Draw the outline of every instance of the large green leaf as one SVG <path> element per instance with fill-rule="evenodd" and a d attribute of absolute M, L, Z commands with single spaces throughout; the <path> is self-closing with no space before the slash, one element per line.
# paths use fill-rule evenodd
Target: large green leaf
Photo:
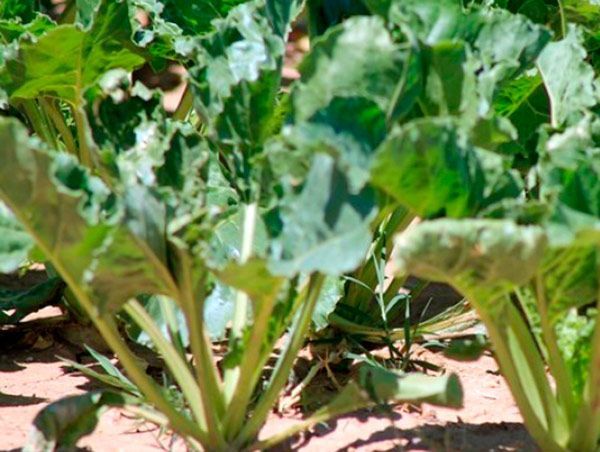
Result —
<path fill-rule="evenodd" d="M 286 126 L 282 131 L 282 138 L 288 147 L 283 151 L 281 158 L 286 165 L 285 173 L 290 174 L 297 173 L 298 169 L 290 160 L 290 154 L 300 155 L 306 162 L 315 152 L 325 152 L 337 159 L 340 167 L 347 175 L 352 191 L 359 191 L 365 184 L 369 178 L 371 164 L 375 150 L 383 140 L 386 134 L 386 119 L 384 114 L 375 103 L 364 98 L 348 97 L 334 97 L 330 104 L 318 111 L 306 121 L 297 124 L 293 126 Z M 277 174 L 278 168 L 273 168 L 279 178 L 281 173 Z M 348 115 L 349 110 L 353 112 L 352 116 Z"/>
<path fill-rule="evenodd" d="M 420 40 L 425 48 L 428 66 L 424 108 L 427 114 L 463 113 L 463 122 L 473 122 L 475 117 L 488 115 L 496 91 L 505 81 L 531 66 L 551 37 L 549 30 L 533 23 L 523 16 L 515 15 L 502 10 L 474 7 L 464 10 L 460 1 L 446 0 L 441 2 L 436 0 L 418 1 L 393 1 L 390 13 L 390 20 L 399 24 L 406 33 Z"/>
<path fill-rule="evenodd" d="M 471 40 L 478 32 L 482 22 L 478 14 L 468 14 L 464 11 L 461 0 L 392 0 L 389 12 L 389 18 L 391 22 L 398 24 L 417 38 L 429 45 L 448 40 Z"/>
<path fill-rule="evenodd" d="M 100 309 L 114 310 L 131 297 L 144 293 L 170 293 L 171 281 L 165 262 L 165 221 L 163 208 L 149 191 L 141 186 L 136 187 L 122 203 L 115 203 L 115 198 L 101 182 L 75 163 L 72 158 L 62 153 L 55 154 L 38 149 L 38 145 L 28 138 L 26 131 L 16 120 L 0 120 L 0 136 L 4 144 L 0 152 L 2 161 L 13 161 L 14 165 L 0 167 L 0 198 L 9 205 L 17 217 L 72 289 L 93 295 Z"/>
<path fill-rule="evenodd" d="M 462 144 L 457 129 L 456 123 L 445 119 L 426 119 L 413 121 L 393 131 L 379 149 L 371 171 L 371 182 L 380 189 L 392 196 L 402 204 L 410 208 L 420 215 L 427 216 L 444 213 L 450 216 L 464 216 L 473 213 L 483 203 L 484 176 L 473 149 Z"/>
<path fill-rule="evenodd" d="M 415 100 L 420 88 L 420 68 L 412 49 L 403 48 L 395 44 L 383 21 L 376 17 L 355 17 L 347 20 L 340 25 L 333 28 L 315 42 L 311 51 L 300 65 L 301 79 L 293 94 L 293 104 L 296 121 L 307 119 L 329 104 L 334 97 L 363 97 L 376 103 L 389 117 L 408 111 Z"/>
<path fill-rule="evenodd" d="M 599 94 L 594 68 L 586 62 L 587 53 L 582 43 L 581 34 L 574 26 L 563 40 L 549 44 L 544 50 L 540 56 L 537 63 L 550 100 L 552 125 L 558 128 L 574 115 L 580 114 L 584 110 L 598 104 Z"/>
<path fill-rule="evenodd" d="M 358 266 L 366 255 L 371 239 L 369 223 L 374 213 L 373 200 L 367 193 L 355 194 L 350 193 L 347 179 L 337 167 L 334 159 L 324 154 L 316 154 L 301 193 L 297 195 L 290 195 L 290 199 L 282 207 L 281 218 L 283 225 L 281 233 L 272 244 L 272 256 L 270 267 L 274 274 L 290 276 L 300 273 L 311 273 L 317 271 L 329 275 L 338 275 L 352 270 Z"/>
<path fill-rule="evenodd" d="M 5 69 L 0 73 L 0 79 L 4 88 L 12 100 L 35 98 L 42 95 L 56 97 L 77 105 L 81 104 L 83 92 L 109 69 L 122 68 L 129 70 L 144 63 L 144 59 L 136 50 L 130 40 L 131 30 L 128 26 L 129 16 L 127 4 L 117 1 L 103 1 L 89 31 L 84 31 L 73 25 L 62 25 L 51 30 L 36 40 L 26 39 L 20 43 L 18 52 L 7 60 Z"/>
<path fill-rule="evenodd" d="M 537 271 L 543 257 L 546 246 L 546 238 L 542 228 L 534 226 L 519 226 L 508 220 L 442 219 L 422 223 L 397 236 L 394 261 L 399 274 L 412 274 L 420 278 L 450 283 L 468 294 L 479 293 L 487 294 L 479 298 L 485 301 L 496 299 L 515 287 L 526 283 Z"/>
<path fill-rule="evenodd" d="M 485 15 L 485 21 L 474 42 L 474 46 L 485 68 L 489 69 L 495 67 L 495 77 L 501 78 L 499 72 L 503 75 L 526 68 L 532 64 L 551 39 L 551 34 L 549 30 L 533 23 L 523 16 L 510 14 L 505 11 L 498 11 L 494 10 Z"/>

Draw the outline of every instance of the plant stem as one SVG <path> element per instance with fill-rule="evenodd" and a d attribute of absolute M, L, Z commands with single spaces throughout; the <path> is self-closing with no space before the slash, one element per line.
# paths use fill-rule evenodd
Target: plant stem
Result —
<path fill-rule="evenodd" d="M 64 120 L 63 116 L 56 108 L 52 101 L 45 98 L 40 98 L 40 104 L 60 134 L 64 142 L 68 152 L 76 156 L 78 155 L 77 147 L 72 134 Z"/>
<path fill-rule="evenodd" d="M 158 426 L 165 428 L 169 428 L 169 419 L 159 412 L 146 406 L 126 405 L 124 408 L 127 414 L 141 418 Z M 204 450 L 201 444 L 197 442 L 194 438 L 187 437 L 184 439 L 193 452 L 200 452 Z"/>
<path fill-rule="evenodd" d="M 173 429 L 181 434 L 190 436 L 197 439 L 203 443 L 207 443 L 208 439 L 206 435 L 197 425 L 175 410 L 170 401 L 165 397 L 160 388 L 145 372 L 140 366 L 135 357 L 121 338 L 118 330 L 112 319 L 108 319 L 97 315 L 93 315 L 92 320 L 102 336 L 110 347 L 117 355 L 121 364 L 134 383 L 138 386 L 144 397 L 168 418 Z M 92 314 L 93 310 L 88 312 Z M 89 304 L 81 302 L 85 305 Z"/>
<path fill-rule="evenodd" d="M 261 303 L 255 313 L 253 326 L 248 342 L 249 346 L 245 348 L 243 358 L 239 368 L 239 377 L 230 402 L 228 408 L 224 423 L 227 439 L 233 439 L 239 431 L 245 419 L 247 412 L 247 408 L 249 404 L 257 382 L 260 377 L 262 369 L 270 354 L 271 348 L 265 346 L 265 338 L 269 333 L 268 328 L 274 305 L 276 300 L 274 299 Z"/>
<path fill-rule="evenodd" d="M 77 133 L 79 150 L 79 159 L 80 163 L 90 169 L 92 169 L 92 160 L 91 151 L 88 145 L 87 129 L 88 127 L 86 117 L 79 106 L 72 106 L 72 111 L 77 129 Z"/>
<path fill-rule="evenodd" d="M 185 315 L 189 333 L 191 349 L 196 367 L 196 377 L 207 419 L 215 419 L 208 421 L 212 424 L 219 424 L 225 410 L 225 406 L 221 393 L 222 383 L 215 365 L 215 361 L 204 326 L 204 302 L 206 294 L 206 271 L 202 268 L 198 270 L 202 273 L 199 278 L 193 278 L 191 270 L 192 266 L 191 260 L 184 252 L 179 251 L 179 261 L 181 266 L 176 269 L 180 291 L 179 300 Z"/>
<path fill-rule="evenodd" d="M 49 125 L 45 117 L 41 111 L 35 100 L 25 100 L 20 104 L 24 110 L 26 115 L 27 116 L 34 131 L 38 136 L 42 140 L 47 144 L 54 149 L 58 148 L 56 138 Z"/>
<path fill-rule="evenodd" d="M 528 328 L 509 298 L 483 301 L 478 297 L 463 288 L 461 290 L 466 296 L 478 309 L 479 314 L 485 325 L 494 348 L 495 357 L 506 380 L 523 417 L 525 425 L 532 436 L 544 452 L 563 452 L 562 448 L 548 431 L 551 423 L 555 421 L 557 409 L 552 399 L 552 393 L 545 372 L 543 361 Z M 491 309 L 502 309 L 502 311 L 491 314 Z"/>
<path fill-rule="evenodd" d="M 378 261 L 374 261 L 372 257 L 379 259 L 382 252 L 385 252 L 385 256 L 389 256 L 392 250 L 393 242 L 390 238 L 396 233 L 405 229 L 411 222 L 414 218 L 413 214 L 403 207 L 399 207 L 386 215 L 380 222 L 378 228 L 380 232 L 378 237 L 372 245 L 368 255 L 370 257 L 363 266 L 352 274 L 354 278 L 364 283 L 369 287 L 374 289 L 376 285 L 380 285 L 376 267 Z M 361 287 L 355 286 L 349 289 L 344 303 L 355 307 L 360 311 L 370 313 L 373 302 L 373 297 L 367 293 Z M 382 286 L 380 289 L 385 290 Z"/>
<path fill-rule="evenodd" d="M 542 332 L 548 355 L 548 360 L 551 371 L 554 378 L 559 398 L 561 404 L 565 409 L 569 425 L 573 425 L 575 421 L 576 411 L 575 401 L 573 397 L 572 387 L 572 382 L 564 361 L 558 346 L 558 342 L 555 331 L 549 320 L 548 304 L 544 286 L 540 275 L 538 274 L 535 280 L 535 285 L 537 304 L 540 317 Z"/>
<path fill-rule="evenodd" d="M 253 245 L 256 224 L 257 208 L 256 204 L 244 205 L 243 212 L 243 221 L 242 240 L 239 261 L 240 264 L 244 264 L 249 258 L 251 254 Z M 244 327 L 246 326 L 249 309 L 249 300 L 246 294 L 242 291 L 238 291 L 238 297 L 236 301 L 232 330 L 232 335 L 236 340 L 242 337 Z"/>
<path fill-rule="evenodd" d="M 176 349 L 178 355 L 182 357 L 186 357 L 186 351 L 184 343 L 178 323 L 176 305 L 171 299 L 163 299 L 159 306 L 161 313 L 165 320 L 170 341 Z"/>
<path fill-rule="evenodd" d="M 213 414 L 204 404 L 203 398 L 191 372 L 190 371 L 184 358 L 179 355 L 171 343 L 165 339 L 162 333 L 153 320 L 137 300 L 131 300 L 123 306 L 125 311 L 140 328 L 148 334 L 180 387 L 184 396 L 189 404 L 191 410 L 201 429 L 206 432 L 210 442 L 205 444 L 209 447 L 214 447 L 223 444 L 223 439 L 218 437 L 219 429 Z"/>
<path fill-rule="evenodd" d="M 243 265 L 251 255 L 253 246 L 257 216 L 257 203 L 244 205 L 242 212 L 243 223 L 241 247 L 238 262 Z M 250 309 L 250 301 L 248 295 L 244 292 L 238 289 L 235 299 L 235 305 L 230 338 L 230 347 L 235 347 L 237 342 L 242 340 L 244 331 L 248 321 L 248 317 Z M 225 371 L 225 399 L 227 404 L 231 401 L 240 375 L 240 366 Z"/>
<path fill-rule="evenodd" d="M 69 24 L 74 22 L 76 15 L 77 11 L 76 4 L 76 0 L 69 0 L 62 14 L 58 20 L 58 24 Z"/>
<path fill-rule="evenodd" d="M 189 83 L 188 83 L 185 89 L 182 97 L 176 109 L 173 114 L 172 119 L 180 121 L 184 121 L 188 115 L 193 106 L 193 92 Z"/>
<path fill-rule="evenodd" d="M 262 426 L 279 395 L 286 383 L 298 352 L 302 346 L 307 335 L 315 306 L 321 292 L 325 277 L 319 274 L 311 274 L 309 281 L 309 285 L 306 299 L 291 329 L 290 337 L 276 364 L 271 377 L 265 390 L 260 397 L 251 416 L 243 427 L 236 442 L 236 446 L 242 446 L 253 440 Z"/>
<path fill-rule="evenodd" d="M 564 0 L 557 0 L 558 5 L 559 7 L 559 11 L 561 26 L 561 30 L 562 38 L 565 38 L 567 34 L 568 30 L 567 21 L 564 3 Z"/>
<path fill-rule="evenodd" d="M 308 429 L 319 423 L 325 422 L 331 419 L 347 413 L 372 406 L 376 404 L 371 397 L 358 387 L 355 382 L 351 382 L 330 402 L 325 406 L 321 408 L 306 419 L 299 422 L 287 429 L 270 437 L 265 440 L 257 442 L 245 450 L 251 451 L 258 450 L 268 450 L 276 445 L 292 436 Z"/>

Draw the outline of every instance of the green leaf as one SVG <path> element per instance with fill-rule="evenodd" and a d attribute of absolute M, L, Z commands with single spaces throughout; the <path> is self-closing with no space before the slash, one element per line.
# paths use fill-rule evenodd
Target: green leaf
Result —
<path fill-rule="evenodd" d="M 98 381 L 105 385 L 114 387 L 120 390 L 124 390 L 134 395 L 139 396 L 139 391 L 136 386 L 123 376 L 117 377 L 103 372 L 99 372 L 85 365 L 64 358 L 60 358 L 62 362 L 71 368 L 76 370 L 87 377 Z"/>
<path fill-rule="evenodd" d="M 272 303 L 277 297 L 286 279 L 272 275 L 269 270 L 266 262 L 261 259 L 253 258 L 244 264 L 230 263 L 224 270 L 217 273 L 220 280 L 231 287 L 244 292 L 258 305 Z"/>
<path fill-rule="evenodd" d="M 251 149 L 263 143 L 270 133 L 275 116 L 275 107 L 281 76 L 280 70 L 285 49 L 283 38 L 277 34 L 281 26 L 280 22 L 272 23 L 262 2 L 255 1 L 243 4 L 233 9 L 225 19 L 214 22 L 215 31 L 200 41 L 202 52 L 197 59 L 198 63 L 190 68 L 190 81 L 195 95 L 194 106 L 208 128 L 212 138 L 222 146 L 240 146 L 244 149 Z"/>
<path fill-rule="evenodd" d="M 371 239 L 371 234 L 369 224 L 374 212 L 372 199 L 366 192 L 357 195 L 350 192 L 347 179 L 336 166 L 332 157 L 322 154 L 316 154 L 303 189 L 299 195 L 292 195 L 282 208 L 281 217 L 283 228 L 280 236 L 276 237 L 272 245 L 272 258 L 269 267 L 274 274 L 290 276 L 318 271 L 327 275 L 338 275 L 352 270 L 358 266 L 366 255 Z"/>
<path fill-rule="evenodd" d="M 563 0 L 563 4 L 566 20 L 571 23 L 580 24 L 594 39 L 600 39 L 600 30 L 598 27 L 598 23 L 600 23 L 600 4 L 595 0 Z"/>
<path fill-rule="evenodd" d="M 448 346 L 444 351 L 444 356 L 454 360 L 463 361 L 474 361 L 479 359 L 487 349 L 489 345 L 485 335 L 478 334 L 470 338 L 458 339 L 452 340 Z"/>
<path fill-rule="evenodd" d="M 540 162 L 537 168 L 540 176 L 540 194 L 550 207 L 550 214 L 544 221 L 553 248 L 546 258 L 542 269 L 547 296 L 553 321 L 563 316 L 565 311 L 572 307 L 582 307 L 598 298 L 598 246 L 600 242 L 600 151 L 596 146 L 598 122 L 587 117 L 575 125 L 544 139 L 540 148 Z"/>
<path fill-rule="evenodd" d="M 503 117 L 508 118 L 517 130 L 519 141 L 524 146 L 528 141 L 537 131 L 542 124 L 549 122 L 550 118 L 550 107 L 548 98 L 540 74 L 536 73 L 531 75 L 525 74 L 509 81 L 500 87 L 494 99 L 494 109 L 496 113 Z"/>
<path fill-rule="evenodd" d="M 573 393 L 580 403 L 582 397 L 585 392 L 585 385 L 588 379 L 591 360 L 593 333 L 598 320 L 598 316 L 596 311 L 592 310 L 586 315 L 578 315 L 574 310 L 570 310 L 566 315 L 561 318 L 556 326 L 556 334 L 558 341 L 558 346 L 564 357 L 573 382 Z"/>
<path fill-rule="evenodd" d="M 293 93 L 293 103 L 295 119 L 299 121 L 307 119 L 329 104 L 334 97 L 362 97 L 376 103 L 382 111 L 397 114 L 408 111 L 416 99 L 420 88 L 419 66 L 414 58 L 410 49 L 403 48 L 395 44 L 383 21 L 376 17 L 355 17 L 347 20 L 330 30 L 315 42 L 313 48 L 300 65 L 301 79 Z M 394 102 L 400 99 L 407 104 L 400 107 Z"/>
<path fill-rule="evenodd" d="M 20 43 L 17 54 L 6 60 L 6 66 L 0 77 L 3 87 L 12 100 L 36 98 L 43 95 L 57 97 L 76 105 L 81 105 L 84 90 L 96 82 L 100 76 L 110 69 L 119 68 L 130 70 L 144 63 L 144 59 L 130 42 L 130 34 L 128 9 L 125 3 L 117 1 L 103 1 L 89 31 L 84 31 L 73 25 L 64 25 L 56 27 L 36 40 L 26 39 Z"/>
<path fill-rule="evenodd" d="M 424 99 L 423 103 L 429 115 L 452 114 L 457 114 L 460 110 L 463 100 L 463 88 L 465 84 L 465 75 L 463 66 L 466 64 L 467 50 L 463 42 L 444 41 L 426 48 L 426 61 L 429 70 L 423 95 Z"/>
<path fill-rule="evenodd" d="M 470 41 L 478 32 L 482 21 L 478 14 L 468 14 L 464 12 L 461 0 L 393 0 L 389 13 L 390 21 L 399 25 L 409 33 L 428 45 L 432 45 L 443 41 L 462 40 Z"/>
<path fill-rule="evenodd" d="M 128 404 L 139 403 L 137 399 L 113 392 L 105 391 L 95 391 L 84 394 L 66 397 L 49 405 L 37 414 L 23 450 L 27 452 L 52 451 L 64 448 L 75 448 L 79 439 L 93 432 L 103 411 L 110 406 L 122 407 Z"/>
<path fill-rule="evenodd" d="M 412 274 L 420 278 L 450 283 L 462 291 L 469 293 L 483 292 L 488 295 L 480 299 L 496 299 L 515 287 L 526 283 L 535 274 L 542 260 L 546 246 L 546 238 L 542 228 L 535 226 L 518 226 L 509 220 L 490 220 L 468 219 L 462 220 L 442 219 L 422 223 L 402 233 L 397 237 L 394 258 L 395 268 L 399 274 Z"/>
<path fill-rule="evenodd" d="M 9 43 L 15 41 L 26 34 L 37 37 L 42 35 L 56 26 L 56 23 L 54 22 L 46 15 L 38 14 L 30 21 L 23 23 L 19 21 L 12 20 L 0 19 L 0 46 L 3 43 Z M 4 59 L 3 56 L 1 61 Z"/>
<path fill-rule="evenodd" d="M 93 22 L 94 17 L 101 3 L 101 0 L 75 0 L 76 8 L 76 22 L 82 24 L 84 28 L 88 28 Z"/>
<path fill-rule="evenodd" d="M 331 324 L 328 319 L 329 315 L 335 311 L 338 303 L 343 298 L 345 282 L 342 278 L 327 277 L 325 280 L 315 307 L 312 317 L 313 327 L 316 332 L 323 330 Z"/>
<path fill-rule="evenodd" d="M 159 93 L 146 90 L 139 82 L 131 88 L 129 80 L 129 73 L 121 69 L 114 69 L 103 74 L 99 80 L 97 86 L 87 92 L 86 96 L 88 101 L 87 110 L 88 120 L 92 130 L 93 139 L 102 151 L 110 150 L 116 155 L 135 148 L 145 147 L 144 151 L 152 156 L 155 160 L 159 160 L 163 153 L 152 149 L 160 146 L 154 143 L 162 138 L 166 128 L 166 113 L 161 107 Z"/>
<path fill-rule="evenodd" d="M 533 23 L 524 17 L 499 10 L 493 10 L 486 16 L 484 24 L 478 34 L 474 44 L 483 65 L 487 70 L 495 66 L 494 76 L 498 78 L 504 77 L 510 74 L 514 74 L 530 66 L 540 54 L 552 37 L 549 30 Z"/>
<path fill-rule="evenodd" d="M 537 63 L 550 99 L 552 126 L 558 128 L 574 116 L 576 120 L 585 109 L 597 105 L 599 100 L 598 85 L 593 67 L 586 62 L 587 53 L 582 43 L 582 37 L 577 28 L 571 27 L 567 36 L 563 40 L 549 44 L 540 55 Z"/>
<path fill-rule="evenodd" d="M 374 401 L 379 403 L 387 401 L 424 402 L 435 405 L 446 406 L 457 408 L 462 407 L 462 400 L 463 396 L 462 389 L 458 378 L 455 374 L 451 374 L 439 377 L 433 377 L 416 373 L 410 373 L 406 374 L 376 366 L 362 365 L 359 371 L 358 382 L 370 395 Z"/>
<path fill-rule="evenodd" d="M 484 177 L 473 148 L 462 144 L 455 123 L 446 119 L 432 119 L 427 118 L 413 121 L 392 131 L 378 150 L 371 172 L 371 183 L 420 215 L 427 216 L 443 213 L 450 216 L 464 216 L 474 212 L 483 201 Z"/>
<path fill-rule="evenodd" d="M 3 237 L 0 241 L 0 273 L 10 273 L 19 269 L 22 264 L 24 264 L 33 246 L 33 241 L 30 236 L 23 228 L 4 204 L 0 202 L 0 237 Z"/>
<path fill-rule="evenodd" d="M 163 59 L 177 60 L 189 66 L 197 51 L 201 49 L 197 40 L 213 32 L 219 20 L 226 18 L 231 11 L 241 4 L 250 3 L 245 0 L 225 0 L 221 1 L 205 0 L 190 2 L 183 0 L 128 0 L 133 11 L 138 10 L 143 11 L 148 17 L 148 23 L 140 23 L 131 13 L 134 32 L 133 39 L 138 45 L 147 49 L 150 54 L 157 58 L 153 63 L 159 67 L 164 65 Z M 254 0 L 255 5 L 266 5 L 267 9 L 273 20 L 277 23 L 279 33 L 282 38 L 287 31 L 287 22 L 297 15 L 297 0 Z M 279 23 L 284 20 L 285 24 Z"/>
<path fill-rule="evenodd" d="M 0 160 L 16 162 L 13 166 L 0 167 L 0 198 L 10 206 L 18 219 L 31 234 L 40 248 L 71 287 L 79 292 L 92 293 L 100 310 L 118 309 L 122 303 L 141 293 L 169 293 L 172 282 L 164 261 L 165 239 L 163 208 L 149 191 L 141 186 L 131 190 L 123 204 L 115 203 L 115 199 L 101 181 L 76 164 L 70 156 L 62 153 L 54 154 L 39 149 L 37 144 L 28 138 L 26 130 L 14 120 L 5 119 L 0 121 L 0 136 L 4 144 L 0 152 Z"/>
<path fill-rule="evenodd" d="M 4 0 L 0 5 L 0 19 L 5 19 L 9 20 L 18 18 L 25 23 L 30 22 L 34 18 L 36 11 L 36 0 Z"/>
<path fill-rule="evenodd" d="M 223 283 L 217 282 L 210 294 L 206 299 L 204 305 L 204 320 L 207 331 L 212 340 L 223 340 L 226 336 L 227 328 L 234 317 L 235 299 L 236 291 Z"/>
<path fill-rule="evenodd" d="M 229 11 L 236 6 L 244 2 L 246 0 L 225 0 L 221 1 L 205 0 L 190 2 L 183 0 L 162 0 L 163 6 L 162 17 L 168 21 L 178 25 L 186 35 L 199 35 L 211 29 L 211 23 L 214 19 L 226 17 Z"/>
<path fill-rule="evenodd" d="M 165 207 L 147 188 L 140 186 L 134 186 L 127 191 L 123 200 L 125 212 L 122 224 L 113 229 L 104 241 L 101 248 L 94 251 L 94 258 L 91 276 L 87 275 L 86 282 L 92 289 L 94 298 L 100 311 L 111 311 L 116 310 L 129 299 L 144 293 L 173 295 L 173 282 L 167 266 L 166 233 L 166 214 Z"/>
<path fill-rule="evenodd" d="M 568 245 L 575 240 L 590 240 L 592 245 L 600 240 L 600 149 L 594 140 L 600 123 L 588 117 L 562 132 L 553 135 L 544 139 L 540 148 L 540 162 L 538 169 L 542 183 L 540 189 L 542 198 L 550 203 L 553 212 L 548 222 L 549 236 L 552 243 L 558 246 Z"/>
<path fill-rule="evenodd" d="M 383 140 L 386 134 L 386 122 L 385 115 L 375 103 L 364 98 L 347 97 L 343 98 L 334 97 L 329 105 L 319 110 L 306 121 L 293 126 L 286 126 L 282 131 L 282 138 L 289 147 L 284 150 L 283 160 L 288 160 L 291 153 L 300 153 L 306 162 L 314 152 L 325 152 L 336 158 L 340 167 L 347 175 L 352 191 L 359 191 L 365 184 L 369 178 L 371 164 L 375 150 Z M 294 172 L 299 170 L 293 166 L 285 168 Z M 347 115 L 349 111 L 353 112 L 352 116 Z"/>
<path fill-rule="evenodd" d="M 548 304 L 548 316 L 553 324 L 560 320 L 572 308 L 581 308 L 595 302 L 600 285 L 599 279 L 600 271 L 599 260 L 600 254 L 595 246 L 582 246 L 575 243 L 570 246 L 552 249 L 546 256 L 540 271 L 543 276 L 543 282 L 545 290 L 546 303 Z"/>

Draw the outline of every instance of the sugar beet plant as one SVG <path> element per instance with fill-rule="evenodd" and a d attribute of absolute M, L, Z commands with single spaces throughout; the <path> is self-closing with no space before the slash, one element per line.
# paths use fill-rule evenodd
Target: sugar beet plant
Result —
<path fill-rule="evenodd" d="M 461 390 L 455 375 L 436 377 L 405 374 L 364 365 L 358 376 L 332 402 L 289 431 L 257 443 L 258 434 L 285 384 L 297 354 L 306 337 L 317 301 L 323 296 L 326 280 L 352 270 L 364 257 L 371 240 L 370 223 L 378 212 L 373 193 L 364 188 L 365 180 L 354 182 L 336 156 L 306 148 L 298 167 L 272 171 L 270 153 L 277 153 L 277 135 L 285 118 L 292 115 L 291 101 L 280 89 L 285 37 L 299 6 L 293 2 L 261 1 L 208 4 L 198 11 L 180 2 L 69 2 L 58 23 L 35 11 L 37 2 L 3 2 L 1 29 L 3 56 L 0 81 L 9 118 L 0 120 L 2 162 L 0 196 L 12 213 L 5 215 L 21 250 L 29 250 L 67 283 L 66 297 L 88 315 L 118 357 L 129 381 L 100 357 L 100 362 L 111 374 L 103 380 L 117 382 L 130 393 L 127 397 L 105 392 L 68 399 L 51 406 L 37 419 L 29 447 L 34 450 L 72 445 L 95 424 L 95 410 L 105 404 L 143 404 L 141 414 L 174 430 L 194 449 L 229 450 L 269 447 L 292 433 L 345 412 L 386 401 L 425 401 L 453 406 L 461 404 Z M 147 61 L 157 67 L 174 58 L 189 70 L 189 88 L 172 119 L 162 110 L 160 94 L 131 83 L 130 72 Z M 158 351 L 181 400 L 149 376 L 120 333 L 122 323 L 142 336 Z M 227 354 L 217 361 L 208 334 L 228 313 L 211 310 L 208 303 L 226 305 L 234 299 Z M 286 329 L 288 338 L 269 373 L 262 372 Z M 134 19 L 142 10 L 151 22 L 144 28 Z M 328 99 L 321 107 L 337 108 L 334 99 Z M 206 11 L 212 11 L 214 21 L 207 20 Z M 353 101 L 371 106 L 368 99 Z"/>
<path fill-rule="evenodd" d="M 545 45 L 536 59 L 535 66 L 504 86 L 498 87 L 491 103 L 501 117 L 509 118 L 518 131 L 518 139 L 504 144 L 497 151 L 514 155 L 513 165 L 526 177 L 525 189 L 517 199 L 506 199 L 470 218 L 428 220 L 397 236 L 394 261 L 399 274 L 411 273 L 423 278 L 450 283 L 465 295 L 476 308 L 487 329 L 500 367 L 510 386 L 529 431 L 543 450 L 597 451 L 600 446 L 600 340 L 597 316 L 600 300 L 600 157 L 598 145 L 598 81 L 594 66 L 596 62 L 599 10 L 584 2 L 559 2 L 552 16 L 552 5 L 539 2 L 533 10 L 546 13 L 534 17 L 551 25 L 558 24 L 555 33 L 561 38 Z M 445 31 L 455 33 L 469 22 L 449 14 L 448 9 L 421 8 L 420 12 L 426 33 Z"/>
<path fill-rule="evenodd" d="M 13 263 L 28 254 L 41 259 L 67 283 L 70 305 L 80 304 L 117 355 L 132 384 L 127 398 L 109 393 L 88 395 L 80 404 L 87 410 L 105 403 L 143 403 L 146 416 L 175 430 L 193 447 L 220 450 L 267 447 L 298 430 L 341 413 L 384 400 L 429 401 L 457 406 L 461 395 L 455 376 L 433 378 L 367 366 L 332 402 L 286 433 L 257 443 L 255 438 L 283 387 L 312 322 L 318 329 L 333 321 L 349 331 L 380 335 L 401 305 L 396 292 L 407 274 L 452 283 L 474 304 L 488 328 L 498 359 L 532 434 L 545 450 L 596 450 L 598 446 L 598 343 L 594 305 L 598 299 L 598 91 L 594 68 L 599 7 L 585 1 L 537 2 L 373 1 L 355 2 L 308 1 L 312 49 L 300 66 L 301 78 L 288 91 L 281 89 L 281 73 L 288 28 L 304 5 L 291 1 L 190 2 L 148 0 L 68 2 L 58 23 L 41 13 L 38 2 L 6 1 L 0 6 L 0 83 L 8 117 L 0 121 L 1 149 L 0 196 L 11 212 L 2 223 L 15 239 L 8 248 Z M 188 69 L 188 90 L 171 118 L 160 107 L 161 95 L 131 81 L 130 72 L 146 62 L 158 69 L 171 59 Z M 148 376 L 121 336 L 119 325 L 160 352 L 173 385 L 182 393 L 182 402 Z M 394 252 L 399 278 L 389 282 L 383 272 L 396 233 L 401 233 Z M 229 344 L 224 358 L 216 359 L 208 339 L 225 335 Z M 41 416 L 35 438 L 41 444 L 65 425 L 42 428 L 49 418 Z M 72 442 L 94 422 L 71 419 L 67 437 Z M 288 338 L 269 373 L 262 372 L 284 332 Z M 384 321 L 371 327 L 356 313 L 377 312 Z M 553 390 L 543 370 L 547 363 L 557 384 Z M 421 225 L 402 233 L 418 216 Z M 123 378 L 105 362 L 119 382 Z"/>

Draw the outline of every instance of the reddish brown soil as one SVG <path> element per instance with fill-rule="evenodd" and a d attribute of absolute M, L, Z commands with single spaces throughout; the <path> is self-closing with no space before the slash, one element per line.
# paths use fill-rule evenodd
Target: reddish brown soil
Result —
<path fill-rule="evenodd" d="M 465 408 L 456 410 L 424 405 L 419 409 L 400 405 L 392 410 L 362 411 L 319 426 L 281 446 L 276 450 L 327 451 L 382 451 L 395 450 L 418 451 L 514 451 L 535 450 L 534 445 L 522 425 L 521 418 L 503 379 L 498 373 L 496 364 L 490 356 L 484 356 L 476 362 L 455 362 L 423 349 L 417 349 L 415 357 L 442 366 L 448 371 L 458 373 L 465 390 Z M 75 359 L 76 349 L 72 345 L 47 332 L 31 339 L 31 345 L 24 349 L 9 349 L 6 342 L 0 341 L 0 352 L 0 450 L 15 450 L 23 446 L 32 421 L 38 411 L 51 401 L 67 395 L 81 393 L 97 386 L 85 377 L 69 371 L 57 356 Z M 152 425 L 143 423 L 118 410 L 111 410 L 104 415 L 96 432 L 80 441 L 80 446 L 95 451 L 150 451 L 170 448 L 170 438 Z M 265 437 L 282 430 L 296 422 L 298 415 L 291 413 L 284 416 L 272 415 L 261 436 Z M 181 443 L 171 444 L 171 450 L 183 450 Z M 48 307 L 43 315 L 57 312 Z"/>

